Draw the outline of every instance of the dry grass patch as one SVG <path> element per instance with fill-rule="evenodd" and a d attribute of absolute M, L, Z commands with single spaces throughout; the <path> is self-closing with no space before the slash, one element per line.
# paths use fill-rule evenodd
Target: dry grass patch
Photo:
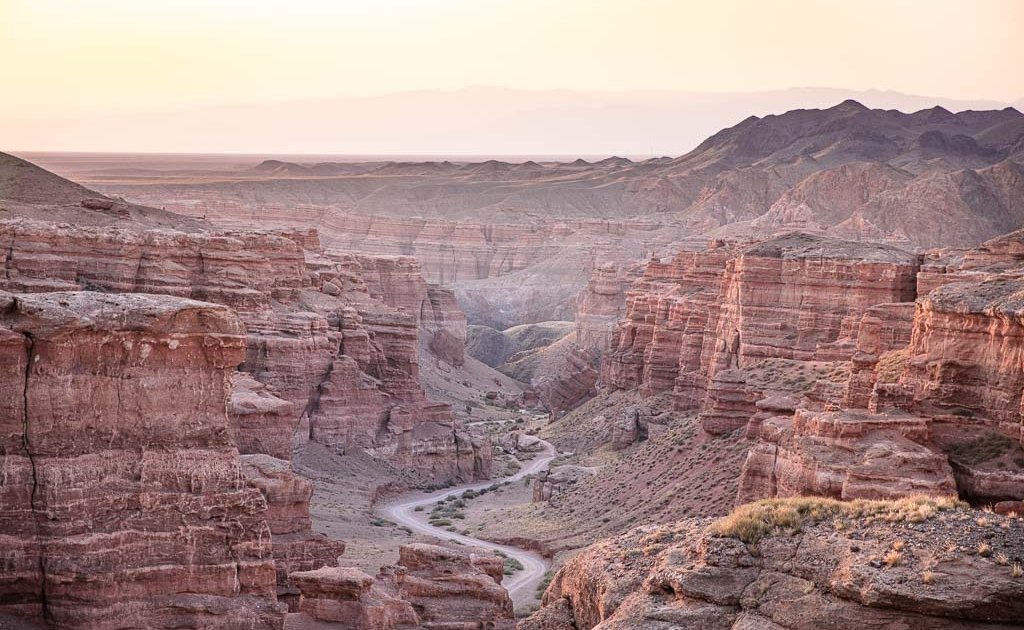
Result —
<path fill-rule="evenodd" d="M 885 353 L 879 358 L 875 368 L 877 381 L 883 383 L 897 382 L 904 371 L 908 354 L 906 350 L 898 350 Z"/>
<path fill-rule="evenodd" d="M 913 496 L 894 500 L 864 500 L 846 501 L 817 497 L 797 497 L 777 499 L 767 499 L 740 506 L 727 516 L 715 521 L 710 527 L 710 532 L 715 536 L 736 538 L 747 543 L 754 543 L 767 536 L 778 533 L 793 534 L 799 532 L 804 524 L 837 519 L 856 519 L 860 518 L 893 522 L 921 522 L 943 511 L 968 508 L 967 504 L 954 497 Z"/>

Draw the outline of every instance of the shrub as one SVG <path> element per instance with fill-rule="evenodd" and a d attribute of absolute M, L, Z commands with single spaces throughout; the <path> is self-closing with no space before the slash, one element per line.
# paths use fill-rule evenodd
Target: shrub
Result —
<path fill-rule="evenodd" d="M 516 572 L 525 569 L 521 562 L 514 558 L 505 558 L 504 563 L 504 575 L 511 575 Z"/>
<path fill-rule="evenodd" d="M 1005 454 L 1013 445 L 1013 441 L 998 433 L 990 432 L 976 438 L 955 443 L 947 449 L 949 456 L 957 462 L 970 465 L 980 464 Z"/>

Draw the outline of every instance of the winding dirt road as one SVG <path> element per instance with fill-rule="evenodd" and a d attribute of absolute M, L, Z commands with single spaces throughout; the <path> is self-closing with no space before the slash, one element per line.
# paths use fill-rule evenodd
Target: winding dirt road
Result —
<path fill-rule="evenodd" d="M 417 518 L 415 510 L 417 506 L 427 506 L 453 495 L 461 494 L 467 490 L 479 490 L 490 486 L 495 483 L 512 482 L 545 469 L 558 453 L 549 442 L 541 441 L 545 450 L 532 460 L 526 463 L 521 470 L 512 476 L 459 486 L 427 494 L 413 493 L 400 496 L 378 509 L 381 515 L 416 532 L 447 540 L 457 541 L 463 544 L 501 552 L 519 561 L 524 568 L 503 580 L 503 585 L 508 590 L 513 601 L 517 606 L 521 603 L 532 601 L 537 586 L 542 579 L 550 563 L 537 553 L 510 546 L 493 543 L 432 526 L 423 518 Z M 418 514 L 426 515 L 429 511 L 425 510 Z"/>

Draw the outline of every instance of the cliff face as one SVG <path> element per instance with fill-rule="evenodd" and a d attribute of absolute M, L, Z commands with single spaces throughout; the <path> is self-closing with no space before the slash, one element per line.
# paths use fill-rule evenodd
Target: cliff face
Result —
<path fill-rule="evenodd" d="M 271 536 L 276 577 L 277 600 L 286 604 L 294 612 L 297 608 L 299 592 L 288 576 L 295 572 L 316 570 L 326 567 L 334 567 L 345 550 L 345 544 L 312 531 L 309 503 L 313 493 L 313 485 L 311 481 L 293 472 L 289 462 L 264 454 L 241 455 L 242 472 L 250 486 L 259 490 L 267 504 L 266 517 Z"/>
<path fill-rule="evenodd" d="M 1022 281 L 1021 232 L 1015 232 L 987 243 L 974 250 L 932 253 L 918 275 L 919 289 L 931 291 L 913 303 L 882 304 L 868 310 L 857 325 L 856 348 L 842 401 L 829 409 L 805 400 L 794 417 L 773 417 L 747 431 L 761 440 L 750 452 L 741 481 L 740 500 L 811 493 L 844 498 L 902 496 L 916 492 L 955 492 L 977 503 L 1020 499 L 1024 493 L 1021 406 L 1024 390 L 1021 374 L 1021 301 Z"/>
<path fill-rule="evenodd" d="M 607 353 L 602 363 L 602 383 L 611 389 L 628 389 L 639 387 L 651 393 L 671 389 L 679 376 L 699 370 L 704 361 L 705 335 L 717 319 L 721 283 L 726 264 L 734 252 L 723 243 L 714 242 L 704 251 L 682 251 L 668 262 L 656 261 L 649 262 L 641 277 L 626 294 L 625 316 L 613 332 Z"/>
<path fill-rule="evenodd" d="M 3 355 L 2 468 L 0 528 L 6 560 L 0 587 L 3 612 L 65 627 L 90 628 L 214 626 L 228 628 L 281 628 L 284 614 L 275 597 L 275 568 L 267 522 L 267 504 L 257 489 L 247 486 L 240 472 L 238 452 L 231 439 L 226 411 L 231 373 L 244 357 L 245 340 L 243 324 L 226 307 L 169 296 L 61 292 L 42 294 L 0 294 L 0 351 Z"/>
<path fill-rule="evenodd" d="M 702 252 L 680 252 L 670 262 L 652 261 L 627 295 L 626 314 L 616 327 L 611 347 L 602 360 L 602 384 L 609 389 L 637 389 L 646 394 L 672 391 L 677 409 L 694 409 L 705 432 L 721 436 L 744 428 L 746 437 L 755 439 L 740 479 L 739 500 L 812 494 L 846 499 L 899 497 L 918 492 L 956 492 L 975 501 L 1019 500 L 1024 477 L 1021 422 L 1024 387 L 1021 378 L 1019 293 L 1024 289 L 1024 235 L 1017 231 L 970 250 L 930 252 L 922 258 L 891 246 L 846 241 L 793 233 L 749 245 L 716 243 Z"/>
<path fill-rule="evenodd" d="M 585 349 L 598 353 L 602 353 L 608 350 L 611 343 L 611 338 L 619 319 L 625 314 L 626 293 L 642 271 L 642 265 L 619 265 L 612 263 L 606 263 L 597 267 L 592 273 L 587 285 L 581 293 L 576 319 L 576 344 Z"/>
<path fill-rule="evenodd" d="M 719 371 L 745 368 L 761 360 L 778 358 L 799 361 L 849 359 L 855 347 L 836 345 L 868 308 L 880 303 L 899 302 L 914 298 L 917 257 L 892 247 L 864 244 L 793 233 L 746 247 L 716 242 L 704 251 L 678 253 L 670 263 L 652 262 L 628 294 L 625 317 L 614 333 L 610 350 L 602 366 L 603 383 L 613 389 L 641 388 L 650 393 L 674 390 L 679 408 L 700 408 Z"/>
<path fill-rule="evenodd" d="M 460 433 L 448 406 L 428 402 L 417 380 L 421 325 L 426 349 L 447 361 L 459 363 L 465 324 L 448 293 L 427 287 L 411 259 L 378 259 L 343 255 L 327 257 L 303 247 L 315 245 L 315 233 L 225 232 L 194 234 L 163 230 L 126 230 L 114 228 L 80 228 L 29 221 L 0 222 L 0 248 L 6 249 L 0 288 L 35 292 L 86 288 L 119 293 L 142 292 L 190 297 L 225 304 L 238 312 L 247 332 L 244 370 L 265 387 L 242 384 L 232 404 L 233 427 L 244 451 L 288 457 L 287 403 L 292 404 L 291 430 L 333 446 L 361 446 L 437 481 L 487 474 L 489 465 L 483 452 L 476 470 L 461 467 L 459 446 L 473 441 Z M 426 449 L 434 455 L 425 461 L 412 456 Z"/>

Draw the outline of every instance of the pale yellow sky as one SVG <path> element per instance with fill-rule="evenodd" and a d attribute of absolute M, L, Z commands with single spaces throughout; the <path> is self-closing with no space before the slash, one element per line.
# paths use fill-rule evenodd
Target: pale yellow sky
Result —
<path fill-rule="evenodd" d="M 186 109 L 226 103 L 255 103 L 484 85 L 536 89 L 615 90 L 636 88 L 693 91 L 751 91 L 803 86 L 886 89 L 942 97 L 1012 102 L 1024 97 L 1024 1 L 1016 0 L 776 0 L 718 0 L 703 2 L 647 0 L 0 0 L 0 135 L 13 121 Z"/>

